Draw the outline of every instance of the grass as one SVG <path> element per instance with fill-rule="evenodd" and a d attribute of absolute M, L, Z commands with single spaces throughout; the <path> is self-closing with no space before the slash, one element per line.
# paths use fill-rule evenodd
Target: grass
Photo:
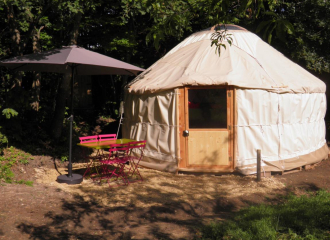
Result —
<path fill-rule="evenodd" d="M 298 239 L 315 240 L 330 239 L 330 193 L 323 190 L 316 193 L 304 195 L 299 197 L 291 195 L 285 203 L 276 205 L 266 205 L 252 206 L 237 213 L 233 220 L 222 222 L 214 222 L 202 229 L 197 239 L 232 239 L 257 240 Z"/>
<path fill-rule="evenodd" d="M 5 156 L 0 156 L 0 184 L 1 182 L 10 183 L 25 184 L 29 186 L 30 186 L 34 185 L 32 181 L 19 180 L 14 180 L 15 176 L 12 170 L 12 167 L 18 164 L 22 164 L 24 165 L 29 164 L 29 161 L 34 159 L 31 155 L 13 147 L 11 147 L 7 149 L 6 154 Z"/>
<path fill-rule="evenodd" d="M 15 181 L 15 183 L 20 184 L 24 184 L 28 186 L 32 186 L 31 187 L 33 186 L 33 181 L 23 180 L 18 180 L 20 181 Z"/>

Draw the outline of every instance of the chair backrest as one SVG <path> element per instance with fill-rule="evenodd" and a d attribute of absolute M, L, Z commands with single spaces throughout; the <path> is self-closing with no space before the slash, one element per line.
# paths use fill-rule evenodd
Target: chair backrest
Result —
<path fill-rule="evenodd" d="M 131 142 L 129 143 L 130 153 L 136 152 L 134 153 L 139 153 L 141 157 L 143 156 L 143 152 L 146 145 L 146 141 L 134 141 L 136 142 Z M 136 149 L 136 151 L 133 150 Z"/>
<path fill-rule="evenodd" d="M 96 135 L 94 136 L 89 136 L 83 137 L 79 137 L 80 143 L 96 142 L 98 141 L 98 136 Z"/>
<path fill-rule="evenodd" d="M 129 144 L 131 149 L 138 148 L 144 149 L 146 145 L 146 141 L 145 140 L 143 141 L 138 141 L 130 142 Z"/>
<path fill-rule="evenodd" d="M 138 164 L 143 157 L 144 155 L 144 149 L 146 146 L 146 141 L 136 141 L 134 142 L 130 142 L 129 145 L 129 152 L 130 158 L 136 161 L 137 163 Z"/>
<path fill-rule="evenodd" d="M 126 157 L 128 155 L 130 148 L 129 149 L 130 145 L 127 143 L 123 144 L 111 144 L 109 150 L 110 157 L 114 155 L 114 154 L 118 157 Z M 119 152 L 119 156 L 118 154 Z"/>
<path fill-rule="evenodd" d="M 114 140 L 118 139 L 117 138 L 117 135 L 115 134 L 101 134 L 103 135 L 98 135 L 99 137 L 99 141 Z"/>
<path fill-rule="evenodd" d="M 110 152 L 117 151 L 124 151 L 129 150 L 129 143 L 126 143 L 122 144 L 111 144 L 109 150 Z"/>

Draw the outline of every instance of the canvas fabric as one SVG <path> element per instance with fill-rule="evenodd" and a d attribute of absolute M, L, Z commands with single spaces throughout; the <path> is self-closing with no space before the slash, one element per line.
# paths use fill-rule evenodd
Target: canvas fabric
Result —
<path fill-rule="evenodd" d="M 262 154 L 262 167 L 276 171 L 283 171 L 309 164 L 314 163 L 315 159 L 302 159 L 301 156 L 306 156 L 319 150 L 323 152 L 326 144 L 325 135 L 326 128 L 324 120 L 326 109 L 326 97 L 324 93 L 297 94 L 280 94 L 269 92 L 262 90 L 247 90 L 237 89 L 236 94 L 237 124 L 235 127 L 236 137 L 235 159 L 237 169 L 243 173 L 256 171 L 255 167 L 257 149 L 260 149 Z M 326 152 L 319 160 L 327 158 L 328 152 Z"/>
<path fill-rule="evenodd" d="M 176 114 L 177 94 L 175 90 L 168 91 L 165 91 L 158 94 L 146 94 L 142 95 L 132 94 L 126 94 L 124 111 L 125 115 L 122 131 L 125 138 L 140 140 L 146 140 L 147 144 L 144 153 L 144 158 L 141 160 L 140 165 L 160 170 L 172 172 L 176 171 L 178 159 L 179 157 L 177 152 L 178 146 L 177 131 L 178 127 L 176 119 L 177 113 Z"/>
<path fill-rule="evenodd" d="M 20 56 L 0 61 L 0 66 L 4 66 L 11 69 L 15 69 L 17 71 L 30 71 L 45 72 L 68 73 L 72 73 L 72 68 L 74 68 L 74 75 L 105 75 L 109 74 L 126 75 L 136 75 L 145 69 L 143 69 L 121 61 L 74 45 L 73 45 L 42 52 Z"/>
<path fill-rule="evenodd" d="M 298 65 L 291 61 L 256 35 L 238 26 L 232 25 L 227 25 L 228 31 L 234 41 L 230 47 L 225 40 L 226 49 L 222 48 L 220 56 L 216 53 L 215 46 L 211 47 L 211 36 L 214 31 L 210 28 L 193 34 L 180 43 L 154 64 L 138 76 L 129 87 L 129 92 L 142 94 L 147 92 L 151 93 L 186 86 L 199 86 L 230 85 L 242 88 L 253 89 L 261 89 L 278 93 L 324 93 L 326 89 L 326 85 L 320 80 Z"/>

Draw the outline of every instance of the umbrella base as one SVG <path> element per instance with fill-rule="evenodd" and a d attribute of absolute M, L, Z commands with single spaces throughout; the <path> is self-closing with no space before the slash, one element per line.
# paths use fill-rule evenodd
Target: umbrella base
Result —
<path fill-rule="evenodd" d="M 80 184 L 83 180 L 83 176 L 78 174 L 72 174 L 72 177 L 69 177 L 66 173 L 65 175 L 61 175 L 57 177 L 57 182 L 62 183 L 66 183 L 71 185 L 76 184 Z"/>

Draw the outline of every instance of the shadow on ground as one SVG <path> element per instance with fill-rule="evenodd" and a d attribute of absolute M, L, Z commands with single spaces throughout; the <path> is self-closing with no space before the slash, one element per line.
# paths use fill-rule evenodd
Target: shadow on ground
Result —
<path fill-rule="evenodd" d="M 203 215 L 195 211 L 200 207 L 184 203 L 175 202 L 161 206 L 155 206 L 147 208 L 138 207 L 133 204 L 126 207 L 106 207 L 100 204 L 96 201 L 85 201 L 82 197 L 75 195 L 73 200 L 62 200 L 60 209 L 55 209 L 44 214 L 45 222 L 43 225 L 21 222 L 16 227 L 24 234 L 28 234 L 30 239 L 122 239 L 192 239 L 194 235 L 203 224 Z M 213 216 L 208 216 L 208 218 L 214 218 L 219 217 L 218 200 L 214 209 L 218 213 Z M 227 212 L 233 210 L 229 206 Z"/>

